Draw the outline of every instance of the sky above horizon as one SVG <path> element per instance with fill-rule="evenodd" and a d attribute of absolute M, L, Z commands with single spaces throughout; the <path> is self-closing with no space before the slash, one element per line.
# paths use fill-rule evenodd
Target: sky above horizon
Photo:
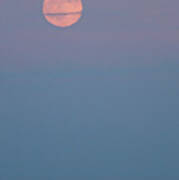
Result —
<path fill-rule="evenodd" d="M 178 154 L 179 150 L 179 110 L 179 85 L 178 81 L 179 73 L 179 0 L 152 0 L 148 1 L 138 0 L 83 0 L 83 15 L 79 22 L 68 28 L 58 28 L 48 23 L 43 16 L 42 11 L 43 0 L 0 0 L 0 145 L 0 179 L 5 180 L 55 180 L 60 179 L 97 180 L 101 179 L 122 180 L 178 180 L 179 176 L 178 167 L 179 158 Z"/>
<path fill-rule="evenodd" d="M 43 0 L 31 1 L 18 0 L 14 1 L 6 0 L 1 0 L 0 12 L 1 34 L 0 52 L 2 57 L 0 64 L 2 69 L 17 68 L 34 68 L 38 66 L 44 66 L 48 68 L 52 65 L 52 69 L 57 62 L 60 66 L 66 64 L 71 66 L 71 64 L 80 65 L 98 64 L 99 66 L 110 65 L 114 66 L 123 63 L 136 64 L 136 61 L 143 63 L 142 61 L 146 61 L 158 63 L 165 61 L 171 61 L 175 63 L 178 59 L 179 25 L 178 19 L 179 15 L 178 8 L 179 4 L 177 0 L 172 0 L 169 4 L 168 0 L 153 0 L 146 2 L 139 0 L 134 1 L 130 0 L 126 1 L 123 0 L 119 1 L 114 0 L 110 1 L 93 0 L 89 1 L 83 1 L 84 11 L 80 22 L 69 28 L 65 29 L 59 29 L 47 23 L 42 13 Z"/>

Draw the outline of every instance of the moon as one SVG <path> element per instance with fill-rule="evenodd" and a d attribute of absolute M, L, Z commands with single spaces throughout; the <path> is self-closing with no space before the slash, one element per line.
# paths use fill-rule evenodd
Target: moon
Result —
<path fill-rule="evenodd" d="M 43 14 L 47 21 L 53 25 L 59 27 L 68 27 L 74 24 L 79 20 L 82 15 L 83 6 L 81 0 L 44 0 L 43 9 Z"/>

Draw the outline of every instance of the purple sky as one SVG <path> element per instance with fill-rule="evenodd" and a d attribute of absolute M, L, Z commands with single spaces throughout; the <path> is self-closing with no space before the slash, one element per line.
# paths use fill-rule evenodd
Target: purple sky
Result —
<path fill-rule="evenodd" d="M 165 0 L 150 0 L 152 1 L 132 0 L 124 1 L 112 0 L 108 1 L 104 0 L 96 0 L 84 1 L 84 13 L 82 18 L 79 23 L 70 28 L 64 30 L 56 28 L 46 22 L 41 12 L 43 2 L 42 0 L 36 1 L 26 1 L 22 0 L 14 1 L 7 0 L 1 2 L 0 11 L 1 33 L 1 39 L 0 46 L 1 56 L 6 57 L 1 60 L 1 66 L 8 66 L 8 62 L 12 63 L 12 53 L 14 57 L 13 62 L 26 60 L 22 64 L 29 64 L 27 56 L 37 62 L 49 55 L 49 57 L 56 57 L 52 59 L 60 58 L 60 61 L 72 61 L 74 54 L 78 54 L 78 63 L 87 64 L 89 63 L 89 59 L 85 57 L 92 57 L 94 59 L 94 63 L 100 64 L 107 63 L 113 64 L 120 63 L 120 59 L 127 59 L 133 61 L 133 57 L 144 57 L 143 60 L 155 56 L 154 61 L 160 61 L 160 59 L 175 60 L 179 58 L 178 54 L 179 48 L 179 20 L 178 22 L 179 12 L 178 10 L 179 2 L 176 0 L 169 1 Z M 113 62 L 106 62 L 110 56 L 115 56 L 116 60 Z"/>

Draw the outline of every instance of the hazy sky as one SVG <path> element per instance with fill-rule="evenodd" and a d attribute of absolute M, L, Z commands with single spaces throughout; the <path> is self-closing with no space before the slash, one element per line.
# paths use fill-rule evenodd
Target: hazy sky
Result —
<path fill-rule="evenodd" d="M 63 29 L 55 27 L 47 23 L 42 13 L 43 0 L 0 0 L 0 180 L 57 180 L 61 179 L 68 180 L 97 180 L 101 179 L 108 180 L 178 180 L 179 146 L 179 85 L 178 81 L 179 73 L 179 0 L 152 0 L 148 1 L 138 0 L 83 0 L 84 10 L 83 15 L 80 21 L 72 27 Z"/>

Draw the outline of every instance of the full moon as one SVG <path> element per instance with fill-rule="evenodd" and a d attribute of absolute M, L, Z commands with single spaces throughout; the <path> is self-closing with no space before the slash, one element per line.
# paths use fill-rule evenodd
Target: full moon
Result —
<path fill-rule="evenodd" d="M 43 14 L 47 21 L 55 26 L 60 27 L 68 27 L 76 23 L 80 18 L 81 17 L 83 8 L 81 0 L 44 0 L 43 9 Z"/>

